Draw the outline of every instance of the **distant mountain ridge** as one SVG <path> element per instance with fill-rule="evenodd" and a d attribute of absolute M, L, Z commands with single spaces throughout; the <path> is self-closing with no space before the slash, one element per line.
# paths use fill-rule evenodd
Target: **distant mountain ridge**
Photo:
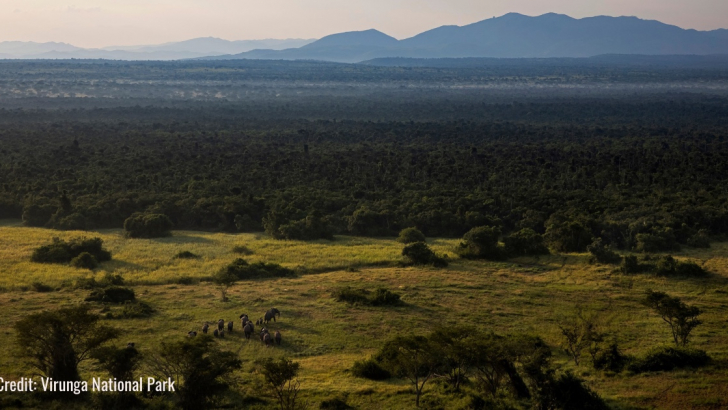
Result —
<path fill-rule="evenodd" d="M 77 47 L 69 44 L 51 42 L 45 43 L 12 41 L 0 42 L 0 58 L 15 59 L 67 59 L 71 58 L 88 59 L 147 60 L 172 60 L 239 53 L 255 49 L 265 48 L 276 50 L 304 46 L 316 40 L 313 39 L 275 39 L 230 41 L 212 37 L 206 37 L 155 45 L 123 46 L 113 46 L 96 49 L 89 49 Z"/>
<path fill-rule="evenodd" d="M 690 54 L 728 54 L 728 30 L 699 31 L 690 29 L 684 29 L 652 20 L 644 20 L 634 17 L 615 17 L 601 16 L 576 19 L 565 15 L 552 13 L 531 17 L 516 13 L 510 13 L 499 17 L 489 19 L 463 26 L 442 26 L 399 41 L 376 30 L 343 33 L 331 35 L 300 48 L 274 51 L 270 50 L 254 50 L 236 55 L 220 56 L 215 59 L 310 59 L 350 63 L 379 58 L 403 57 L 408 58 L 453 58 L 476 57 L 518 58 L 587 57 L 606 54 L 675 55 Z"/>

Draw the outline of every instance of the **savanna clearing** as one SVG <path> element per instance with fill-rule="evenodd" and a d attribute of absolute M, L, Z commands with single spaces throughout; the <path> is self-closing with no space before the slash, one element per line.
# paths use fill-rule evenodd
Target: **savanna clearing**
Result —
<path fill-rule="evenodd" d="M 393 240 L 338 236 L 334 241 L 278 241 L 261 234 L 233 234 L 175 231 L 171 237 L 156 239 L 125 239 L 120 229 L 95 232 L 65 232 L 22 227 L 20 221 L 8 220 L 0 222 L 0 311 L 8 325 L 0 334 L 0 345 L 6 347 L 0 357 L 0 374 L 8 380 L 33 374 L 12 351 L 16 334 L 11 325 L 26 315 L 83 301 L 90 291 L 75 287 L 76 282 L 93 276 L 99 281 L 108 273 L 119 274 L 136 293 L 137 299 L 152 306 L 156 313 L 145 319 L 104 319 L 106 324 L 123 329 L 124 335 L 113 343 L 120 346 L 133 341 L 142 353 L 155 349 L 163 341 L 184 338 L 189 330 L 199 331 L 204 321 L 215 322 L 220 318 L 235 321 L 235 331 L 216 341 L 223 349 L 238 353 L 245 366 L 236 375 L 235 390 L 229 394 L 229 403 L 264 408 L 275 406 L 259 376 L 250 371 L 255 358 L 288 356 L 301 364 L 302 399 L 315 409 L 322 400 L 345 396 L 349 405 L 363 409 L 414 408 L 410 385 L 400 379 L 378 382 L 353 377 L 349 370 L 355 361 L 365 359 L 375 353 L 385 340 L 398 335 L 421 334 L 459 324 L 467 324 L 500 334 L 524 333 L 541 336 L 553 349 L 555 367 L 572 370 L 616 409 L 669 408 L 726 408 L 728 402 L 728 243 L 714 243 L 711 249 L 686 249 L 672 256 L 697 262 L 711 273 L 705 278 L 695 279 L 657 277 L 645 274 L 623 275 L 616 266 L 589 264 L 588 254 L 564 254 L 520 258 L 502 262 L 460 260 L 452 250 L 459 240 L 431 239 L 427 241 L 435 252 L 448 255 L 450 264 L 446 269 L 402 267 L 401 244 Z M 691 346 L 706 351 L 714 360 L 708 367 L 633 375 L 626 371 L 618 374 L 594 371 L 586 360 L 578 367 L 561 348 L 562 339 L 557 322 L 580 307 L 598 313 L 602 326 L 617 339 L 625 353 L 639 355 L 651 348 L 672 343 L 669 327 L 638 301 L 647 289 L 663 291 L 703 310 L 702 323 L 692 335 Z M 93 272 L 68 266 L 30 263 L 32 250 L 56 238 L 69 239 L 83 236 L 101 238 L 114 257 Z M 250 262 L 274 262 L 297 271 L 296 278 L 238 281 L 228 292 L 229 302 L 221 302 L 220 292 L 208 278 L 238 256 Z M 271 307 L 278 307 L 282 317 L 269 328 L 283 333 L 282 346 L 268 349 L 256 339 L 244 340 L 237 316 L 246 312 L 254 321 Z M 372 289 L 383 286 L 401 295 L 403 305 L 395 307 L 352 306 L 335 300 L 331 292 L 345 286 Z M 442 387 L 436 381 L 425 388 L 425 397 L 439 397 Z M 81 374 L 86 379 L 102 373 L 84 361 Z M 94 310 L 103 315 L 121 308 L 94 303 Z M 449 396 L 440 403 L 447 408 L 457 408 L 465 404 Z M 196 259 L 177 259 L 173 257 L 184 250 L 200 256 Z M 36 292 L 33 283 L 50 286 L 50 292 Z"/>

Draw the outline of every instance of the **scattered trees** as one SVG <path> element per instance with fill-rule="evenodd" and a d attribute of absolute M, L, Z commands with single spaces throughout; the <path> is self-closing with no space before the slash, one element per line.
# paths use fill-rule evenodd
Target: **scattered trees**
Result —
<path fill-rule="evenodd" d="M 51 244 L 44 245 L 34 250 L 31 256 L 31 261 L 41 263 L 71 263 L 75 266 L 91 269 L 95 268 L 95 264 L 111 260 L 111 253 L 107 250 L 103 248 L 103 241 L 99 238 L 77 238 L 67 241 L 58 238 L 54 238 Z"/>

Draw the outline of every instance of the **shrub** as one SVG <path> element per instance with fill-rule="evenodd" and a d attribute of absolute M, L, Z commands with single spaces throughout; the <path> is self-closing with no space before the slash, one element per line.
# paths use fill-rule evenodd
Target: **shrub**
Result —
<path fill-rule="evenodd" d="M 404 244 L 408 244 L 418 242 L 426 242 L 426 239 L 423 233 L 416 228 L 410 227 L 411 228 L 406 228 L 400 231 L 397 241 Z"/>
<path fill-rule="evenodd" d="M 124 221 L 124 225 L 123 225 L 126 236 L 132 238 L 152 238 L 170 236 L 173 225 L 170 219 L 165 214 L 151 214 L 135 213 Z"/>
<path fill-rule="evenodd" d="M 676 239 L 672 229 L 668 228 L 663 229 L 652 233 L 642 233 L 635 235 L 635 239 L 636 243 L 635 250 L 639 252 L 647 252 L 651 253 L 665 251 L 679 250 L 680 246 Z"/>
<path fill-rule="evenodd" d="M 388 305 L 392 306 L 401 304 L 400 295 L 390 291 L 385 288 L 379 288 L 373 292 L 363 289 L 355 289 L 350 287 L 346 287 L 334 291 L 333 294 L 337 301 L 350 303 L 351 304 L 357 304 L 373 306 L 384 306 Z"/>
<path fill-rule="evenodd" d="M 33 282 L 31 285 L 34 291 L 41 293 L 49 292 L 53 291 L 53 288 L 40 282 Z"/>
<path fill-rule="evenodd" d="M 597 238 L 587 247 L 587 251 L 591 253 L 593 261 L 602 264 L 619 264 L 622 260 L 621 256 L 615 252 L 608 246 L 604 244 L 601 238 Z"/>
<path fill-rule="evenodd" d="M 125 303 L 121 312 L 121 317 L 126 318 L 145 318 L 150 316 L 154 313 L 154 309 L 149 305 L 145 303 L 141 302 L 135 303 Z"/>
<path fill-rule="evenodd" d="M 511 256 L 536 255 L 549 254 L 549 249 L 544 245 L 543 236 L 529 228 L 525 228 L 504 238 L 505 252 Z"/>
<path fill-rule="evenodd" d="M 78 268 L 85 269 L 93 270 L 98 266 L 98 262 L 94 256 L 87 252 L 82 252 L 77 256 L 70 261 L 71 265 Z"/>
<path fill-rule="evenodd" d="M 242 245 L 237 245 L 232 248 L 233 252 L 238 254 L 245 255 L 250 255 L 254 254 L 254 252 L 246 246 Z"/>
<path fill-rule="evenodd" d="M 242 258 L 238 258 L 232 262 L 227 267 L 223 268 L 225 272 L 234 276 L 241 280 L 260 279 L 292 276 L 295 274 L 293 270 L 283 267 L 279 264 L 259 262 L 250 264 Z"/>
<path fill-rule="evenodd" d="M 678 263 L 675 269 L 675 274 L 681 276 L 695 277 L 706 276 L 708 272 L 700 266 L 693 262 L 678 262 Z"/>
<path fill-rule="evenodd" d="M 633 372 L 638 373 L 653 371 L 668 371 L 677 368 L 689 367 L 696 368 L 706 365 L 710 359 L 706 352 L 701 350 L 681 347 L 659 347 L 651 350 L 642 358 L 636 360 L 629 365 L 628 369 Z"/>
<path fill-rule="evenodd" d="M 85 301 L 89 301 L 113 303 L 122 303 L 135 300 L 135 294 L 132 289 L 120 287 L 110 287 L 103 289 L 98 289 L 91 292 Z"/>
<path fill-rule="evenodd" d="M 620 372 L 630 361 L 630 357 L 623 355 L 619 349 L 617 343 L 612 343 L 605 349 L 601 350 L 594 356 L 593 367 L 598 370 L 607 370 L 615 372 Z"/>
<path fill-rule="evenodd" d="M 640 264 L 638 258 L 634 255 L 629 255 L 624 257 L 623 262 L 621 267 L 621 271 L 626 274 L 632 274 L 645 272 L 651 270 L 653 266 L 649 264 Z"/>
<path fill-rule="evenodd" d="M 687 244 L 692 247 L 699 248 L 710 248 L 710 239 L 706 230 L 700 230 L 700 231 L 688 239 Z"/>
<path fill-rule="evenodd" d="M 498 245 L 498 239 L 501 233 L 500 229 L 496 227 L 483 226 L 472 229 L 465 234 L 462 241 L 456 250 L 457 253 L 464 257 L 471 258 L 481 258 L 497 260 L 502 259 L 502 252 Z"/>
<path fill-rule="evenodd" d="M 84 238 L 77 238 L 67 242 L 54 237 L 51 244 L 42 246 L 34 250 L 31 256 L 31 261 L 41 263 L 68 263 L 83 253 L 88 253 L 99 263 L 111 260 L 111 253 L 103 248 L 103 241 L 99 238 L 94 238 L 90 239 Z"/>
<path fill-rule="evenodd" d="M 201 257 L 189 251 L 181 251 L 174 256 L 175 259 L 198 259 Z"/>
<path fill-rule="evenodd" d="M 326 410 L 346 410 L 353 409 L 353 407 L 348 405 L 345 399 L 339 398 L 333 398 L 331 399 L 325 400 L 320 403 L 319 409 Z"/>
<path fill-rule="evenodd" d="M 549 380 L 548 382 L 541 386 L 539 399 L 541 406 L 538 408 L 545 408 L 571 410 L 608 410 L 609 408 L 602 399 L 576 376 L 569 372 L 567 372 Z"/>
<path fill-rule="evenodd" d="M 445 267 L 448 265 L 446 260 L 438 256 L 423 242 L 417 242 L 405 246 L 402 251 L 402 255 L 407 258 L 410 264 L 417 265 L 432 265 L 436 267 Z"/>
<path fill-rule="evenodd" d="M 352 373 L 355 377 L 364 378 L 377 381 L 386 380 L 391 378 L 391 373 L 380 366 L 378 362 L 372 359 L 368 359 L 361 361 L 356 361 L 351 370 Z"/>

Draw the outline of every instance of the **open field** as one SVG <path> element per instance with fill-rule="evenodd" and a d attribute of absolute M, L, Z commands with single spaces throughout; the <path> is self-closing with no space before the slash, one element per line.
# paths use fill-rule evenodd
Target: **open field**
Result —
<path fill-rule="evenodd" d="M 140 299 L 157 310 L 150 319 L 108 319 L 106 323 L 125 329 L 118 346 L 134 340 L 142 353 L 154 350 L 162 340 L 181 338 L 190 330 L 198 330 L 203 322 L 223 318 L 237 322 L 235 332 L 219 342 L 225 349 L 238 352 L 245 362 L 237 391 L 228 398 L 233 403 L 251 395 L 270 400 L 260 388 L 258 376 L 250 373 L 252 359 L 267 356 L 290 356 L 302 364 L 301 385 L 305 399 L 316 409 L 320 400 L 347 395 L 349 404 L 361 409 L 412 408 L 415 400 L 404 381 L 375 382 L 352 377 L 348 371 L 354 361 L 369 357 L 389 337 L 414 333 L 423 335 L 436 328 L 466 323 L 502 334 L 525 333 L 542 336 L 554 350 L 556 367 L 575 371 L 612 406 L 619 409 L 688 408 L 718 409 L 728 407 L 728 249 L 728 243 L 717 243 L 707 250 L 686 250 L 673 254 L 679 259 L 695 259 L 712 273 L 705 279 L 660 278 L 649 275 L 621 275 L 614 267 L 590 265 L 586 254 L 554 255 L 536 258 L 531 257 L 496 263 L 453 259 L 447 269 L 399 267 L 401 244 L 389 239 L 339 237 L 334 241 L 276 241 L 261 235 L 175 231 L 173 237 L 153 240 L 125 239 L 119 229 L 97 232 L 65 232 L 20 227 L 19 221 L 1 221 L 0 226 L 0 287 L 0 311 L 9 325 L 0 333 L 0 345 L 11 346 L 15 335 L 10 325 L 27 314 L 82 301 L 89 291 L 73 288 L 73 282 L 91 273 L 66 266 L 34 264 L 28 260 L 33 249 L 57 237 L 100 236 L 115 258 L 92 273 L 100 278 L 108 272 L 121 274 Z M 561 351 L 557 321 L 580 305 L 597 311 L 626 353 L 637 355 L 672 340 L 666 325 L 637 301 L 646 289 L 662 290 L 704 310 L 703 324 L 695 330 L 691 345 L 708 352 L 715 362 L 700 370 L 611 375 L 592 370 L 587 360 L 577 368 Z M 294 278 L 238 282 L 229 292 L 230 302 L 222 303 L 217 289 L 205 280 L 188 285 L 173 283 L 181 277 L 204 279 L 239 256 L 249 261 L 276 262 L 301 272 Z M 282 347 L 268 350 L 256 342 L 245 342 L 236 319 L 243 311 L 255 319 L 273 305 L 282 311 L 281 319 L 270 328 L 282 331 L 284 342 Z M 330 292 L 346 285 L 370 288 L 385 286 L 401 295 L 405 305 L 393 308 L 356 307 L 336 302 Z M 7 350 L 0 357 L 0 373 L 5 379 L 31 374 L 15 356 Z M 431 240 L 434 251 L 451 255 L 457 240 Z M 201 256 L 200 260 L 177 260 L 172 257 L 185 249 Z M 464 399 L 441 396 L 446 409 L 465 405 Z M 38 281 L 57 289 L 47 293 L 34 292 L 30 285 Z M 232 247 L 244 245 L 254 253 L 245 257 L 234 253 Z M 424 389 L 428 396 L 437 397 L 441 388 L 435 382 Z M 99 373 L 85 364 L 83 377 Z"/>

